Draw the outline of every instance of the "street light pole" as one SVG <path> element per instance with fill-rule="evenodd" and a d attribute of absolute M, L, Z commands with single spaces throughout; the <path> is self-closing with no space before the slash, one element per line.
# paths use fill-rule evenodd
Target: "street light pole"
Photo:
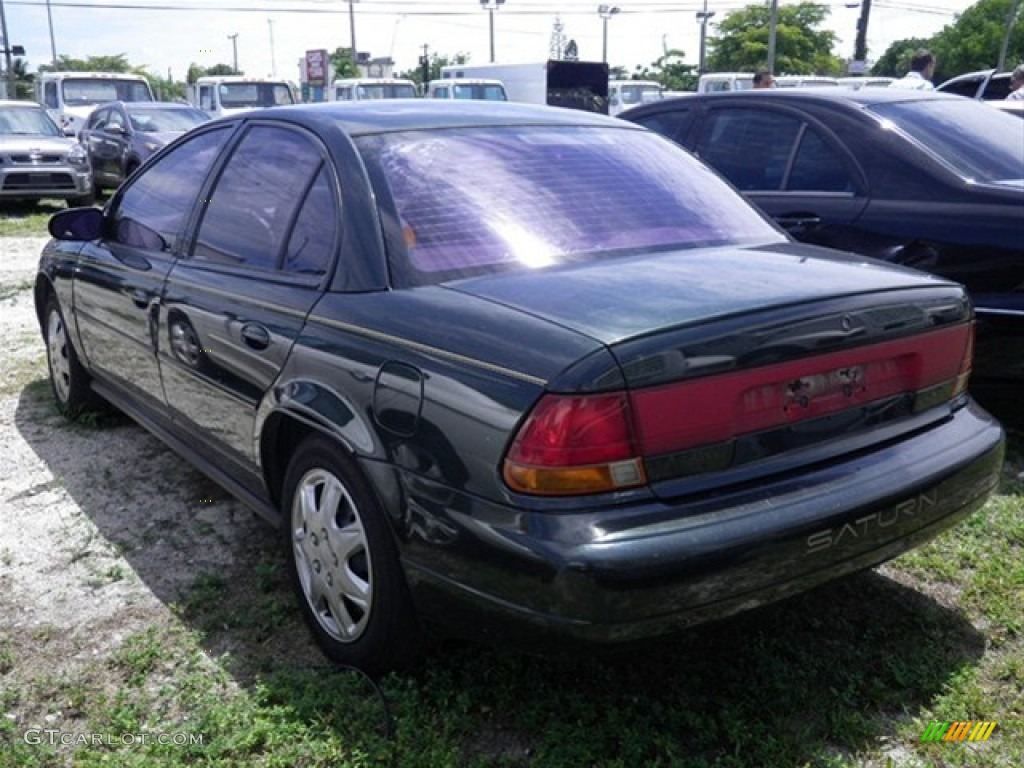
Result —
<path fill-rule="evenodd" d="M 497 10 L 504 4 L 505 0 L 480 0 L 481 7 L 488 11 L 489 17 L 490 58 L 491 63 L 495 63 L 494 11 Z"/>
<path fill-rule="evenodd" d="M 598 6 L 597 10 L 599 15 L 602 20 L 603 27 L 602 42 L 602 62 L 607 64 L 607 44 L 608 22 L 611 17 L 619 13 L 621 9 L 617 6 L 610 6 L 602 4 Z"/>
<path fill-rule="evenodd" d="M 237 37 L 239 36 L 238 32 L 227 36 L 232 41 L 233 49 L 233 70 L 235 75 L 239 74 L 238 64 L 237 45 Z"/>
<path fill-rule="evenodd" d="M 705 61 L 706 63 L 706 28 L 709 21 L 716 13 L 707 11 L 708 3 L 704 0 L 704 9 L 695 14 L 700 24 L 699 63 L 698 70 L 698 75 L 704 74 L 706 70 Z"/>

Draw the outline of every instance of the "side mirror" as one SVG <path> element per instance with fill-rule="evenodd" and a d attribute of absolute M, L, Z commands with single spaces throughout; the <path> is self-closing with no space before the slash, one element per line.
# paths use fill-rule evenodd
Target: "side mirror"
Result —
<path fill-rule="evenodd" d="M 103 213 L 99 208 L 89 207 L 87 208 L 72 208 L 53 215 L 48 222 L 48 230 L 51 236 L 58 240 L 73 241 L 91 241 L 99 238 L 102 233 Z"/>

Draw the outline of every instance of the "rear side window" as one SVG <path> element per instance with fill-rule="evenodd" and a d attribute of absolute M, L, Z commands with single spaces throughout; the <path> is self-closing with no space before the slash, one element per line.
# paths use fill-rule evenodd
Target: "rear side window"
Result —
<path fill-rule="evenodd" d="M 393 198 L 402 237 L 395 274 L 409 274 L 402 266 L 411 266 L 413 282 L 438 282 L 455 277 L 491 271 L 537 268 L 566 262 L 591 261 L 640 250 L 779 241 L 783 239 L 750 205 L 682 149 L 648 132 L 627 128 L 566 126 L 498 127 L 396 133 L 360 138 L 357 143 L 365 161 L 389 187 L 379 195 Z"/>
<path fill-rule="evenodd" d="M 836 150 L 825 141 L 816 130 L 808 127 L 801 138 L 786 185 L 786 190 L 797 191 L 853 193 L 855 189 L 854 183 L 842 159 Z"/>
<path fill-rule="evenodd" d="M 795 117 L 775 112 L 741 108 L 711 110 L 701 130 L 696 149 L 697 156 L 721 173 L 740 190 L 780 190 L 782 183 L 792 150 L 800 131 L 802 121 Z"/>
<path fill-rule="evenodd" d="M 194 259 L 247 268 L 270 270 L 280 266 L 289 232 L 299 213 L 299 208 L 322 166 L 321 152 L 311 138 L 297 131 L 276 126 L 256 125 L 248 131 L 233 152 L 206 202 L 193 255 Z"/>
<path fill-rule="evenodd" d="M 296 222 L 289 239 L 283 266 L 285 271 L 303 274 L 323 274 L 327 270 L 331 257 L 336 224 L 340 219 L 338 208 L 331 190 L 330 179 L 327 169 L 322 166 L 300 208 Z"/>

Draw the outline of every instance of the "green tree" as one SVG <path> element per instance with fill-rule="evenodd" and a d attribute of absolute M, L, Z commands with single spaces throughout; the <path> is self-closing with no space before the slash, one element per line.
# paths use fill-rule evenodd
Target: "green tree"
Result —
<path fill-rule="evenodd" d="M 648 67 L 636 66 L 633 79 L 658 81 L 666 90 L 677 91 L 695 91 L 698 79 L 695 66 L 684 63 L 685 52 L 678 49 L 669 49 L 660 57 Z"/>
<path fill-rule="evenodd" d="M 1006 29 L 1006 23 L 1012 0 L 980 0 L 956 17 L 954 23 L 945 27 L 933 38 L 929 47 L 938 59 L 934 81 L 938 83 L 955 76 L 967 72 L 995 67 L 998 62 L 1000 50 Z M 1024 60 L 1024 4 L 1018 4 L 1015 20 L 1012 25 L 1005 67 L 1011 70 Z"/>
<path fill-rule="evenodd" d="M 12 61 L 12 70 L 15 80 L 15 91 L 14 98 L 28 100 L 33 98 L 33 92 L 34 74 L 29 72 L 26 59 L 22 58 L 14 58 Z"/>
<path fill-rule="evenodd" d="M 210 67 L 203 67 L 193 62 L 189 66 L 186 77 L 188 84 L 194 84 L 200 77 L 209 76 L 221 76 L 239 74 L 244 74 L 244 72 L 236 72 L 231 65 L 225 64 L 217 64 Z"/>
<path fill-rule="evenodd" d="M 837 39 L 835 33 L 820 28 L 830 15 L 828 6 L 810 2 L 802 2 L 777 8 L 775 71 L 782 74 L 839 74 L 843 68 L 840 59 L 831 52 Z M 770 8 L 766 5 L 749 5 L 742 9 L 727 13 L 717 28 L 717 34 L 708 38 L 708 63 L 710 71 L 752 71 L 767 66 L 770 21 Z"/>
<path fill-rule="evenodd" d="M 85 71 L 108 72 L 137 73 L 141 69 L 131 65 L 127 60 L 124 54 L 96 56 L 91 56 L 84 59 L 77 59 L 65 54 L 57 56 L 57 63 L 39 66 L 39 71 Z"/>
<path fill-rule="evenodd" d="M 428 58 L 429 81 L 441 79 L 441 68 L 445 66 L 462 65 L 469 63 L 469 54 L 460 52 L 450 56 L 433 53 Z M 412 80 L 420 85 L 424 84 L 422 65 L 400 73 L 398 77 Z"/>
<path fill-rule="evenodd" d="M 884 53 L 874 64 L 871 69 L 871 74 L 878 76 L 903 77 L 909 69 L 910 61 L 915 51 L 922 48 L 931 49 L 931 39 L 917 38 L 908 38 L 902 40 L 894 41 Z"/>
<path fill-rule="evenodd" d="M 354 78 L 360 76 L 360 71 L 352 59 L 350 47 L 337 47 L 334 52 L 329 54 L 329 59 L 333 72 L 334 78 Z"/>

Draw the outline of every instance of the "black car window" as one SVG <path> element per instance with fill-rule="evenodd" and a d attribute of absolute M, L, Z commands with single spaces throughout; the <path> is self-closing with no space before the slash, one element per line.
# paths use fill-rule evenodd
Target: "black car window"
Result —
<path fill-rule="evenodd" d="M 981 78 L 970 78 L 961 80 L 954 82 L 948 82 L 942 85 L 940 89 L 942 92 L 972 98 L 976 97 L 982 82 Z"/>
<path fill-rule="evenodd" d="M 825 141 L 816 130 L 808 127 L 801 139 L 786 186 L 786 190 L 799 191 L 844 192 L 855 192 L 855 185 L 843 161 L 836 150 Z"/>
<path fill-rule="evenodd" d="M 283 267 L 286 271 L 307 274 L 323 274 L 327 269 L 331 258 L 335 230 L 340 217 L 330 185 L 330 178 L 326 168 L 322 167 L 302 204 L 288 243 Z"/>
<path fill-rule="evenodd" d="M 231 131 L 227 128 L 220 128 L 197 135 L 166 154 L 144 172 L 136 176 L 124 190 L 111 215 L 114 242 L 150 250 L 173 251 L 185 221 L 216 155 Z"/>
<path fill-rule="evenodd" d="M 104 127 L 109 117 L 109 109 L 101 109 L 103 110 L 98 110 L 91 115 L 87 128 L 95 130 Z"/>
<path fill-rule="evenodd" d="M 104 128 L 109 131 L 118 128 L 124 131 L 125 129 L 125 123 L 123 114 L 117 109 L 111 109 L 109 112 L 109 116 L 105 125 Z"/>
<path fill-rule="evenodd" d="M 705 121 L 696 149 L 698 156 L 721 173 L 740 190 L 780 190 L 790 155 L 802 122 L 795 117 L 775 112 L 744 108 L 714 109 Z"/>
<path fill-rule="evenodd" d="M 688 117 L 689 110 L 676 110 L 669 112 L 665 111 L 644 115 L 630 120 L 674 141 L 681 141 L 681 130 Z"/>
<path fill-rule="evenodd" d="M 321 153 L 311 138 L 297 131 L 278 126 L 256 125 L 248 131 L 230 157 L 206 204 L 193 256 L 198 259 L 229 265 L 266 269 L 278 267 L 287 235 L 303 197 L 321 166 Z"/>

